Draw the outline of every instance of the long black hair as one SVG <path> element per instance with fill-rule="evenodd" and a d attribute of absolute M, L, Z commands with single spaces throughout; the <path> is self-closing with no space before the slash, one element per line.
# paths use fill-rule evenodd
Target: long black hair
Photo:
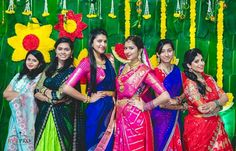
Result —
<path fill-rule="evenodd" d="M 28 78 L 32 80 L 36 77 L 37 77 L 39 73 L 41 73 L 44 69 L 46 65 L 45 62 L 44 58 L 41 52 L 37 50 L 32 50 L 28 52 L 26 56 L 23 64 L 23 68 L 20 72 L 18 79 L 19 80 L 25 75 L 27 75 Z M 30 70 L 27 68 L 26 63 L 27 58 L 30 54 L 34 56 L 39 62 L 38 67 L 34 69 Z"/>
<path fill-rule="evenodd" d="M 202 53 L 198 48 L 194 48 L 189 50 L 185 53 L 184 58 L 183 66 L 184 68 L 184 72 L 187 77 L 193 81 L 196 82 L 196 83 L 198 87 L 198 92 L 199 90 L 200 94 L 205 95 L 206 93 L 206 85 L 201 82 L 198 80 L 197 79 L 197 75 L 195 73 L 191 72 L 187 65 L 188 64 L 190 65 L 194 60 L 197 55 L 200 54 L 202 57 Z"/>
<path fill-rule="evenodd" d="M 97 92 L 96 87 L 96 81 L 97 69 L 96 58 L 95 60 L 94 50 L 93 45 L 92 47 L 95 38 L 99 35 L 105 35 L 106 37 L 108 36 L 106 31 L 103 29 L 95 29 L 90 32 L 90 37 L 88 47 L 89 52 L 90 68 L 90 74 L 91 76 L 90 81 L 89 88 L 92 93 L 96 93 Z M 106 54 L 101 54 L 102 59 L 107 59 L 105 55 Z"/>
<path fill-rule="evenodd" d="M 51 77 L 56 71 L 58 66 L 58 59 L 56 56 L 55 58 L 51 64 L 50 64 L 48 68 L 45 72 L 45 73 L 47 77 Z M 54 46 L 55 49 L 57 49 L 58 45 L 61 43 L 68 43 L 72 52 L 73 52 L 74 47 L 73 43 L 69 38 L 65 37 L 60 37 L 62 38 L 59 38 L 56 42 Z M 73 60 L 74 60 L 73 56 L 71 57 L 70 57 L 65 61 L 64 65 L 60 70 L 59 68 L 59 72 L 61 72 L 68 68 L 69 67 L 73 64 Z"/>
<path fill-rule="evenodd" d="M 174 46 L 172 41 L 168 39 L 161 39 L 158 43 L 156 49 L 156 53 L 158 53 L 160 55 L 164 46 L 164 45 L 169 44 L 170 44 L 170 45 L 172 48 L 174 52 Z"/>

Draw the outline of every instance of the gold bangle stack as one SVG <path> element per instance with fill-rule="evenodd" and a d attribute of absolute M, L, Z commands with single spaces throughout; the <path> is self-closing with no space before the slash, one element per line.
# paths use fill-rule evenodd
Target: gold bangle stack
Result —
<path fill-rule="evenodd" d="M 90 103 L 91 99 L 87 94 L 86 97 L 86 101 L 85 99 L 84 103 Z"/>

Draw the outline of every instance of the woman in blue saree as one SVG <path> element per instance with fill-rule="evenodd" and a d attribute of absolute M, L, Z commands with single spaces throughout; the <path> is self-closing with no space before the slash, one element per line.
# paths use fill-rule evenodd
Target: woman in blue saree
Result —
<path fill-rule="evenodd" d="M 151 116 L 153 125 L 155 145 L 155 150 L 160 151 L 173 150 L 182 151 L 181 135 L 180 130 L 180 109 L 186 109 L 185 105 L 170 105 L 162 105 L 152 110 Z M 162 82 L 164 86 L 172 98 L 176 98 L 178 101 L 183 100 L 179 97 L 182 92 L 182 81 L 180 69 L 175 65 L 171 65 L 171 61 L 174 55 L 174 49 L 173 44 L 170 40 L 166 39 L 161 39 L 157 46 L 156 55 L 160 59 L 158 67 L 155 70 L 155 74 L 158 79 Z"/>
<path fill-rule="evenodd" d="M 110 119 L 114 106 L 113 98 L 114 94 L 115 86 L 115 71 L 112 63 L 115 59 L 111 56 L 105 55 L 105 51 L 107 47 L 107 33 L 102 29 L 96 29 L 91 31 L 89 43 L 89 56 L 83 59 L 75 70 L 71 75 L 64 86 L 63 91 L 70 96 L 79 100 L 81 100 L 85 103 L 88 103 L 85 113 L 86 117 L 85 122 L 86 120 L 86 150 L 92 151 L 96 149 L 98 144 L 103 136 L 108 126 Z M 88 95 L 84 95 L 77 91 L 74 87 L 82 77 L 88 79 Z M 110 135 L 111 138 L 107 145 L 103 150 L 111 151 L 113 146 L 113 135 Z"/>
<path fill-rule="evenodd" d="M 24 62 L 22 71 L 14 76 L 10 83 L 3 93 L 4 98 L 9 101 L 9 105 L 12 113 L 10 118 L 9 125 L 8 134 L 5 146 L 4 151 L 34 151 L 34 140 L 35 130 L 34 125 L 38 109 L 34 97 L 34 93 L 33 93 L 35 86 L 38 81 L 40 77 L 41 72 L 45 69 L 45 62 L 43 56 L 38 50 L 32 50 L 27 53 L 26 58 Z"/>

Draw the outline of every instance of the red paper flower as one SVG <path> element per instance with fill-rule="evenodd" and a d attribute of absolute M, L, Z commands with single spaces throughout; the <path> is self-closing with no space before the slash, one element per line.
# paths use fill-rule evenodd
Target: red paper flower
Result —
<path fill-rule="evenodd" d="M 61 37 L 65 37 L 63 36 L 70 38 L 73 42 L 75 39 L 76 38 L 83 38 L 83 34 L 82 32 L 86 27 L 87 29 L 87 23 L 86 25 L 83 21 L 82 23 L 82 14 L 73 14 L 75 13 L 71 10 L 69 10 L 66 14 L 66 15 L 59 14 L 58 17 L 59 20 L 58 24 L 56 24 L 54 28 L 59 31 L 59 36 Z"/>
<path fill-rule="evenodd" d="M 112 49 L 112 52 L 116 59 L 123 63 L 126 63 L 128 61 L 127 58 L 124 53 L 124 44 L 121 44 L 119 43 L 114 46 L 116 47 Z"/>

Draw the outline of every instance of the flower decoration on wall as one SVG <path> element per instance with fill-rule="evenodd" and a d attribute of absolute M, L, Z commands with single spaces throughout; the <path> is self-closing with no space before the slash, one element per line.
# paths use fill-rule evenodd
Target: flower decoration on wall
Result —
<path fill-rule="evenodd" d="M 114 0 L 111 0 L 111 9 L 109 14 L 108 15 L 109 17 L 114 19 L 115 17 L 116 19 L 116 16 L 114 12 Z"/>
<path fill-rule="evenodd" d="M 82 23 L 82 14 L 73 14 L 75 13 L 71 10 L 69 10 L 65 15 L 59 14 L 58 17 L 59 21 L 58 24 L 56 24 L 54 28 L 59 31 L 59 36 L 62 37 L 64 36 L 70 38 L 73 42 L 75 39 L 76 38 L 83 38 L 83 34 L 82 32 L 86 27 L 87 29 L 87 23 L 86 25 L 83 21 Z"/>
<path fill-rule="evenodd" d="M 15 13 L 14 8 L 14 0 L 9 0 L 9 4 L 8 8 L 5 12 L 8 14 L 14 14 Z"/>
<path fill-rule="evenodd" d="M 128 61 L 124 53 L 124 44 L 119 43 L 115 45 L 116 46 L 111 48 L 112 50 L 112 52 L 116 59 L 121 62 L 124 63 L 128 62 Z"/>
<path fill-rule="evenodd" d="M 146 0 L 145 3 L 145 8 L 143 18 L 146 19 L 146 20 L 151 18 L 151 14 L 149 12 L 149 7 L 148 0 Z"/>
<path fill-rule="evenodd" d="M 24 60 L 27 53 L 29 51 L 37 49 L 38 50 L 42 53 L 46 62 L 50 62 L 50 56 L 49 51 L 53 49 L 55 41 L 49 37 L 52 31 L 52 27 L 53 26 L 49 25 L 40 26 L 37 19 L 33 18 L 32 19 L 32 23 L 28 23 L 28 25 L 26 26 L 22 24 L 18 23 L 15 26 L 15 28 L 16 36 L 15 36 L 8 38 L 8 44 L 15 49 L 12 55 L 12 60 L 15 61 L 19 61 Z"/>

